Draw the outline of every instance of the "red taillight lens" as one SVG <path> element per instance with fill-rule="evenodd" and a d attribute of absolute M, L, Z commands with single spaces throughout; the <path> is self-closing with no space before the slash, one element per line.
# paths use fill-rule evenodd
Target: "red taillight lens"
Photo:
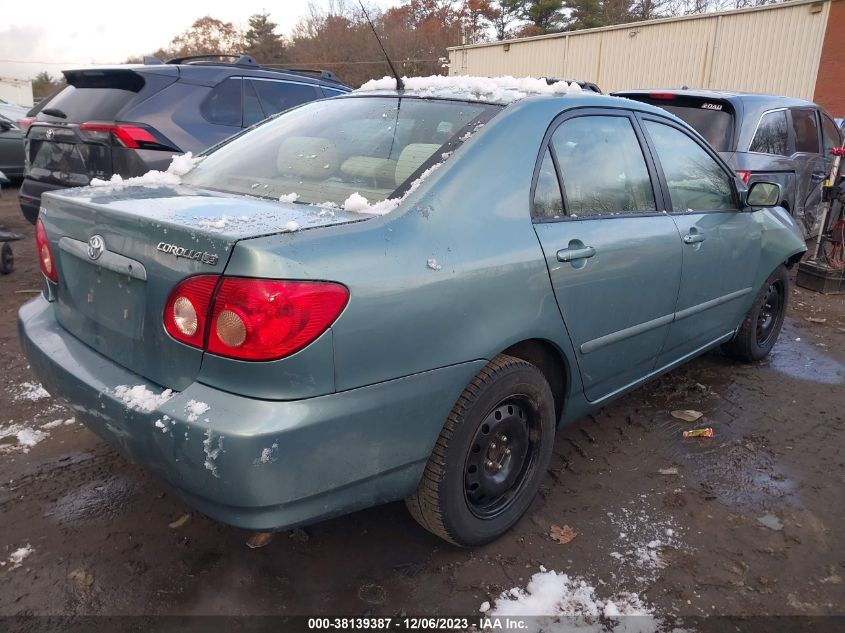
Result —
<path fill-rule="evenodd" d="M 58 277 L 52 252 L 47 236 L 46 231 L 40 218 L 36 221 L 36 239 L 40 268 L 43 274 L 54 283 L 58 283 Z"/>
<path fill-rule="evenodd" d="M 104 122 L 86 122 L 79 125 L 79 130 L 86 133 L 92 138 L 102 141 L 107 141 L 112 135 L 125 147 L 132 149 L 148 149 L 177 150 L 170 143 L 156 137 L 149 128 L 131 124 L 120 124 Z"/>
<path fill-rule="evenodd" d="M 346 305 L 349 297 L 347 287 L 329 282 L 285 281 L 238 278 L 224 278 L 215 299 L 207 349 L 211 353 L 246 360 L 273 360 L 289 355 L 305 347 L 321 335 L 338 317 Z"/>
<path fill-rule="evenodd" d="M 22 135 L 25 136 L 32 125 L 35 119 L 34 117 L 24 117 L 16 121 L 17 125 L 21 131 Z"/>
<path fill-rule="evenodd" d="M 677 95 L 673 93 L 648 93 L 648 97 L 655 100 L 673 100 L 677 98 Z"/>
<path fill-rule="evenodd" d="M 202 349 L 204 345 L 204 341 L 206 325 L 214 290 L 221 278 L 217 275 L 200 275 L 185 279 L 173 290 L 166 303 L 164 313 L 164 325 L 167 332 L 175 339 L 188 345 Z"/>
<path fill-rule="evenodd" d="M 743 183 L 747 185 L 750 179 L 751 171 L 745 170 L 736 170 L 737 176 L 741 179 Z"/>
<path fill-rule="evenodd" d="M 164 319 L 165 329 L 174 339 L 217 355 L 243 360 L 258 361 L 274 360 L 293 354 L 317 339 L 338 317 L 348 302 L 349 292 L 345 286 L 330 282 L 288 281 L 202 275 L 186 279 L 173 290 L 165 306 Z"/>

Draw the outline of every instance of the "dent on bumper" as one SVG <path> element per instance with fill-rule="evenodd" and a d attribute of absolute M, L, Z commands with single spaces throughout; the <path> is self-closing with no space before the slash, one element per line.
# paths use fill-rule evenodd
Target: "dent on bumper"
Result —
<path fill-rule="evenodd" d="M 483 366 L 484 360 L 466 363 L 335 394 L 297 401 L 273 401 L 245 398 L 195 383 L 150 411 L 129 408 L 115 392 L 117 385 L 144 386 L 159 395 L 163 389 L 105 358 L 73 337 L 56 322 L 51 305 L 40 296 L 21 308 L 18 321 L 21 343 L 33 370 L 49 392 L 73 409 L 79 420 L 120 451 L 169 482 L 195 507 L 218 520 L 248 529 L 265 530 L 292 526 L 405 497 L 415 489 L 429 454 L 449 411 L 472 376 Z M 189 407 L 191 401 L 208 404 L 208 410 L 196 415 L 203 407 Z"/>

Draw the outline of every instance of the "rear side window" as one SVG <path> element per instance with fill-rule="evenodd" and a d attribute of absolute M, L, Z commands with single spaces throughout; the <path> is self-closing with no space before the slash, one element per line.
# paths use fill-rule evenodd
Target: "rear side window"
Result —
<path fill-rule="evenodd" d="M 557 173 L 550 152 L 546 149 L 537 180 L 532 207 L 532 217 L 549 218 L 560 217 L 563 213 L 563 203 Z"/>
<path fill-rule="evenodd" d="M 322 97 L 314 86 L 287 82 L 268 80 L 249 80 L 253 85 L 256 91 L 265 115 L 268 116 Z"/>
<path fill-rule="evenodd" d="M 809 109 L 791 109 L 793 130 L 795 135 L 795 151 L 805 153 L 819 153 L 819 138 L 817 122 L 815 110 Z"/>
<path fill-rule="evenodd" d="M 788 141 L 788 131 L 786 114 L 784 110 L 765 113 L 761 118 L 749 149 L 750 152 L 754 152 L 789 156 Z"/>
<path fill-rule="evenodd" d="M 650 179 L 643 153 L 631 123 L 627 117 L 611 116 L 584 116 L 568 120 L 561 124 L 553 135 L 552 142 L 563 182 L 567 213 L 572 217 L 607 215 L 657 211 Z"/>
<path fill-rule="evenodd" d="M 229 78 L 219 84 L 213 89 L 200 106 L 201 114 L 211 123 L 236 127 L 240 127 L 242 122 L 242 82 L 240 78 Z"/>
<path fill-rule="evenodd" d="M 684 212 L 733 210 L 737 209 L 732 187 L 733 177 L 727 174 L 717 161 L 690 137 L 675 128 L 653 121 L 646 121 L 645 125 L 657 152 L 668 187 L 674 212 Z"/>

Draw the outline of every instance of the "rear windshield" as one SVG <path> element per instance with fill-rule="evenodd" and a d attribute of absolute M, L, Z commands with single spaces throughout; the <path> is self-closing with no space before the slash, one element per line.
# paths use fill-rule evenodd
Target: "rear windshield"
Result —
<path fill-rule="evenodd" d="M 656 106 L 668 111 L 683 120 L 693 128 L 712 145 L 715 150 L 722 152 L 731 151 L 734 125 L 734 116 L 733 111 L 729 103 L 719 100 L 709 100 L 680 97 L 654 99 L 644 95 L 630 95 L 630 98 Z"/>
<path fill-rule="evenodd" d="M 136 73 L 125 72 L 115 73 L 88 71 L 84 73 L 68 73 L 67 77 L 70 84 L 38 107 L 38 120 L 61 121 L 76 123 L 99 120 L 114 120 L 118 114 L 145 85 L 144 79 Z M 65 114 L 66 118 L 42 113 L 44 109 L 57 110 Z"/>
<path fill-rule="evenodd" d="M 312 102 L 260 124 L 218 147 L 183 180 L 187 183 L 205 188 L 277 199 L 282 196 L 300 203 L 341 205 L 355 192 L 373 203 L 400 196 L 424 170 L 445 158 L 445 154 L 502 108 L 488 104 L 389 97 L 351 97 Z"/>

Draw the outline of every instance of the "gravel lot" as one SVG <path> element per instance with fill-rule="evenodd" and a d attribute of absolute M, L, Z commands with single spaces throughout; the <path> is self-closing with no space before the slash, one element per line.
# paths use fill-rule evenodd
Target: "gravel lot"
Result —
<path fill-rule="evenodd" d="M 27 240 L 13 244 L 19 269 L 0 281 L 0 546 L 0 615 L 343 614 L 469 614 L 511 587 L 523 587 L 540 566 L 586 580 L 600 597 L 634 591 L 660 617 L 708 615 L 845 615 L 845 456 L 845 297 L 827 297 L 793 289 L 788 322 L 770 359 L 753 367 L 736 364 L 716 353 L 709 354 L 560 431 L 542 494 L 516 528 L 494 544 L 471 552 L 450 547 L 416 526 L 399 502 L 278 535 L 265 549 L 247 549 L 247 532 L 219 524 L 188 508 L 173 491 L 112 450 L 72 418 L 71 414 L 39 391 L 18 346 L 15 321 L 17 308 L 40 287 L 32 227 L 22 218 L 13 189 L 0 197 L 0 223 L 25 233 Z M 674 409 L 697 409 L 716 433 L 713 439 L 682 439 L 682 431 L 693 426 L 669 415 Z M 570 526 L 578 535 L 564 545 L 549 536 L 553 526 Z M 16 565 L 13 554 L 28 545 L 32 550 Z M 13 434 L 13 424 L 31 433 Z"/>

